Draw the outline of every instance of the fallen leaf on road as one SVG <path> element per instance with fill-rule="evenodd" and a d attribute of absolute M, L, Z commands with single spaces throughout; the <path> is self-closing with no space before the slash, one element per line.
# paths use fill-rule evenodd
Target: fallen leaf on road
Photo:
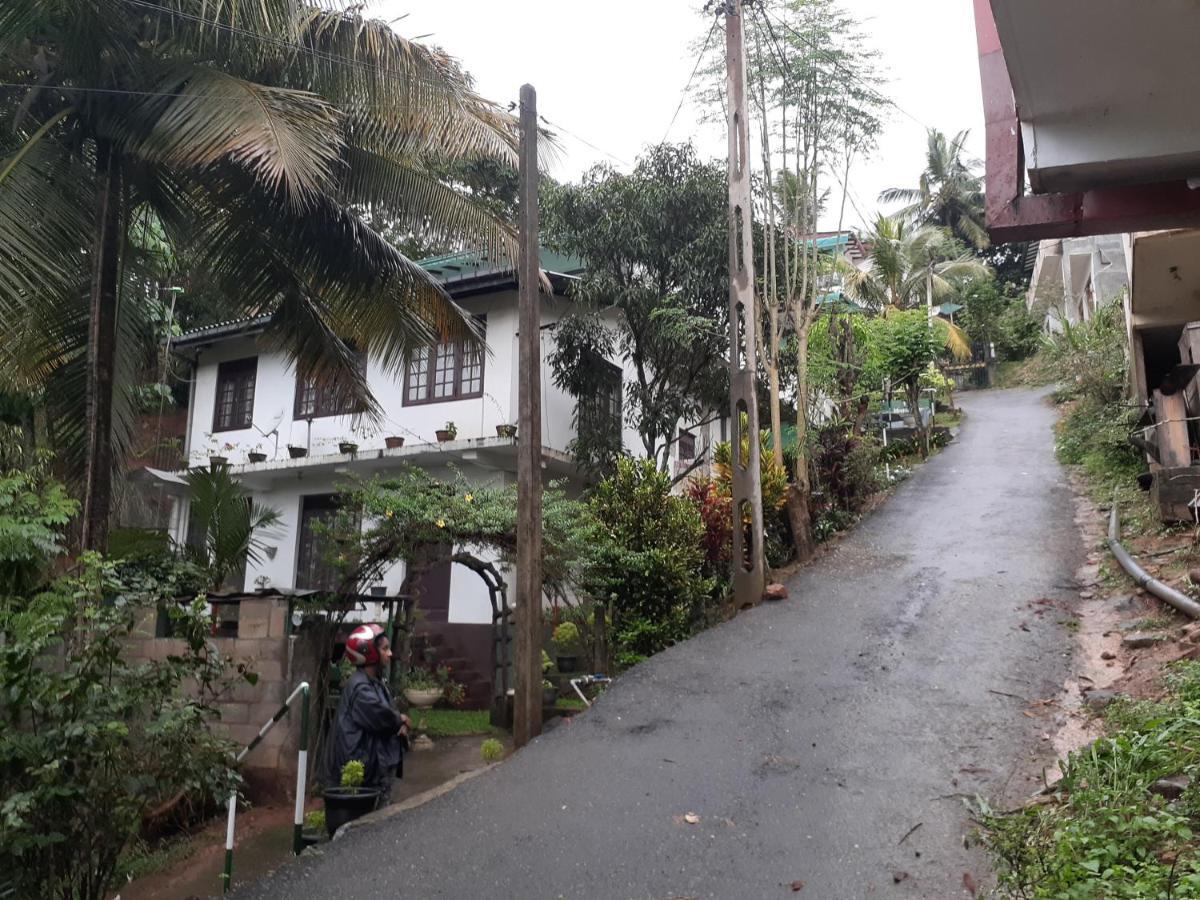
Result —
<path fill-rule="evenodd" d="M 689 824 L 698 824 L 700 821 L 700 816 L 692 812 L 688 812 L 683 817 L 685 822 Z"/>
<path fill-rule="evenodd" d="M 964 889 L 969 892 L 974 896 L 978 893 L 978 887 L 976 882 L 970 872 L 965 872 L 963 875 L 962 882 Z"/>
<path fill-rule="evenodd" d="M 791 882 L 790 887 L 793 892 L 798 892 L 804 889 L 805 883 L 799 880 Z"/>

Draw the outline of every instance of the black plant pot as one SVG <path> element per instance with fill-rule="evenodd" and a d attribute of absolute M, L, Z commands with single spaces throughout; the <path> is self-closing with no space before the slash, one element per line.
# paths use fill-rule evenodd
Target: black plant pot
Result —
<path fill-rule="evenodd" d="M 379 788 L 342 788 L 327 788 L 324 793 L 324 801 L 327 833 L 332 837 L 341 826 L 371 812 L 376 808 L 380 794 Z"/>
<path fill-rule="evenodd" d="M 560 673 L 573 673 L 578 671 L 578 656 L 574 655 L 560 655 L 557 656 L 557 667 Z"/>
<path fill-rule="evenodd" d="M 224 468 L 228 465 L 228 461 L 227 457 L 216 455 L 209 456 L 210 462 L 210 469 L 214 471 Z"/>
<path fill-rule="evenodd" d="M 542 688 L 542 704 L 544 708 L 554 707 L 556 704 L 558 693 L 557 688 Z"/>
<path fill-rule="evenodd" d="M 301 835 L 302 841 L 305 847 L 311 847 L 325 842 L 329 837 L 326 833 L 307 830 L 303 830 Z"/>
<path fill-rule="evenodd" d="M 292 459 L 303 458 L 307 456 L 308 451 L 306 447 L 302 447 L 289 445 L 288 448 L 289 455 Z"/>
<path fill-rule="evenodd" d="M 339 442 L 339 452 L 342 454 L 352 455 L 357 453 L 358 447 L 357 443 L 349 442 Z"/>
<path fill-rule="evenodd" d="M 267 454 L 260 452 L 251 452 L 247 454 L 248 461 L 253 464 L 265 462 L 267 458 Z"/>

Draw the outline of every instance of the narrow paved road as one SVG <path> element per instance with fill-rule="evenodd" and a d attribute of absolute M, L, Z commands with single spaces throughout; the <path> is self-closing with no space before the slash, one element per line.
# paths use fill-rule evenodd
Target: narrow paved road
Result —
<path fill-rule="evenodd" d="M 958 441 L 904 483 L 893 499 L 830 554 L 792 580 L 788 602 L 757 608 L 630 671 L 587 715 L 544 736 L 500 767 L 416 811 L 361 831 L 243 893 L 252 898 L 492 897 L 497 898 L 746 898 L 794 896 L 792 882 L 804 881 L 801 898 L 965 897 L 964 873 L 985 884 L 986 860 L 962 844 L 970 823 L 960 795 L 1030 794 L 1026 774 L 1048 722 L 1024 716 L 1022 700 L 1054 696 L 1067 672 L 1070 637 L 1053 615 L 1036 616 L 1026 605 L 1040 597 L 1073 598 L 1072 577 L 1081 555 L 1070 494 L 1052 452 L 1052 410 L 1032 391 L 963 395 L 969 418 Z M 702 817 L 698 826 L 681 821 L 687 811 Z"/>

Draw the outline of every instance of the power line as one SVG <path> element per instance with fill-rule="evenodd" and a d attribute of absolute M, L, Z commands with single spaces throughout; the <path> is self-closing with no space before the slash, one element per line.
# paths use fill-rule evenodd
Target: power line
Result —
<path fill-rule="evenodd" d="M 539 119 L 545 124 L 550 127 L 556 129 L 573 138 L 586 146 L 623 165 L 631 168 L 634 166 L 626 160 L 600 147 L 561 125 L 548 119 L 544 115 L 539 115 Z"/>
<path fill-rule="evenodd" d="M 679 115 L 686 101 L 687 96 L 695 77 L 699 70 L 717 27 L 718 20 L 715 16 L 699 53 L 692 71 L 681 93 L 680 100 L 660 142 L 665 143 L 669 134 Z"/>

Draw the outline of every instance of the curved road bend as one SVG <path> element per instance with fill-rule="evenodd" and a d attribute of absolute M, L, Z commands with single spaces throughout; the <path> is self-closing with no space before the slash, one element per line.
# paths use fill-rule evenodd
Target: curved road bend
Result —
<path fill-rule="evenodd" d="M 957 441 L 902 485 L 893 499 L 824 558 L 791 580 L 789 601 L 752 610 L 627 672 L 591 712 L 547 734 L 494 770 L 417 810 L 364 829 L 237 895 L 275 900 L 287 898 L 758 898 L 967 897 L 963 882 L 986 884 L 987 863 L 979 851 L 962 847 L 970 822 L 960 795 L 1021 796 L 1036 788 L 1028 779 L 1047 723 L 1024 716 L 1022 699 L 1052 697 L 1067 675 L 1068 634 L 1051 615 L 1037 616 L 1025 605 L 1038 597 L 1074 598 L 1073 573 L 1082 556 L 1069 490 L 1052 453 L 1053 412 L 1035 391 L 998 391 L 961 396 L 969 417 Z M 699 825 L 681 820 L 688 811 L 701 816 Z"/>

